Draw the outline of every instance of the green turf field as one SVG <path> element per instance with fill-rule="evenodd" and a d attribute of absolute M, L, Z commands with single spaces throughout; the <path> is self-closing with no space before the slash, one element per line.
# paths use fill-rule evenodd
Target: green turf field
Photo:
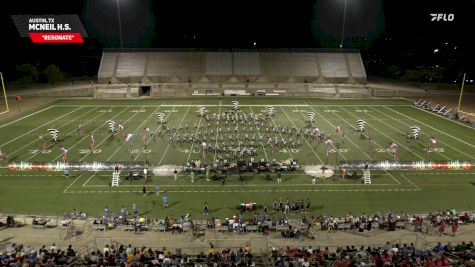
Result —
<path fill-rule="evenodd" d="M 203 160 L 199 150 L 189 143 L 169 145 L 168 136 L 158 137 L 144 148 L 142 139 L 144 126 L 156 131 L 161 127 L 155 114 L 161 112 L 165 113 L 168 128 L 190 125 L 189 134 L 195 134 L 194 124 L 206 125 L 195 109 L 199 105 L 205 105 L 208 114 L 230 112 L 232 100 L 238 99 L 240 112 L 264 113 L 267 105 L 273 105 L 275 109 L 271 124 L 300 128 L 308 127 L 307 112 L 312 111 L 316 113 L 316 126 L 332 137 L 334 142 L 327 157 L 327 146 L 310 139 L 300 138 L 301 147 L 278 146 L 274 152 L 266 146 L 256 146 L 258 159 L 281 161 L 293 157 L 302 165 L 333 164 L 341 161 L 390 160 L 391 156 L 387 149 L 389 141 L 399 143 L 398 156 L 400 160 L 468 160 L 473 162 L 475 158 L 475 129 L 414 108 L 406 100 L 328 100 L 305 98 L 225 98 L 177 98 L 134 100 L 59 100 L 26 114 L 0 122 L 0 146 L 10 161 L 28 161 L 43 162 L 63 159 L 59 144 L 68 149 L 69 160 L 83 162 L 150 161 L 152 167 L 162 165 L 185 165 L 187 160 L 200 159 L 208 163 L 223 155 L 208 152 Z M 339 176 L 319 181 L 315 186 L 311 184 L 311 177 L 301 171 L 284 173 L 282 184 L 277 185 L 275 174 L 271 174 L 272 181 L 266 181 L 264 175 L 247 174 L 243 186 L 236 175 L 231 176 L 224 187 L 220 181 L 206 181 L 205 177 L 198 176 L 192 184 L 187 174 L 179 175 L 177 182 L 171 177 L 154 177 L 149 181 L 130 181 L 122 179 L 118 188 L 109 187 L 112 176 L 111 172 L 75 172 L 68 180 L 59 172 L 13 172 L 6 169 L 7 161 L 0 161 L 0 213 L 57 214 L 74 209 L 86 211 L 90 215 L 101 215 L 105 205 L 116 211 L 123 205 L 129 209 L 136 202 L 140 212 L 155 216 L 180 215 L 187 213 L 199 218 L 218 216 L 228 217 L 238 212 L 236 208 L 241 202 L 248 201 L 271 207 L 274 198 L 288 198 L 292 200 L 311 199 L 313 213 L 342 215 L 349 211 L 356 213 L 386 212 L 391 211 L 424 212 L 452 208 L 467 210 L 475 209 L 475 169 L 464 171 L 372 171 L 372 185 L 364 185 L 361 180 L 344 180 Z M 111 119 L 124 124 L 126 133 L 136 134 L 125 144 L 122 136 L 114 136 L 107 132 L 106 121 Z M 37 135 L 42 134 L 49 139 L 48 128 L 57 128 L 62 141 L 43 149 Z M 412 141 L 409 148 L 405 148 L 406 136 L 410 126 L 420 126 L 422 132 L 418 141 Z M 358 119 L 367 121 L 365 136 L 352 133 Z M 150 194 L 144 199 L 140 189 L 145 185 L 151 193 L 157 183 L 161 186 L 161 196 Z M 425 150 L 431 135 L 439 141 L 431 153 Z M 369 156 L 367 135 L 375 139 L 375 154 Z M 89 132 L 95 133 L 96 149 L 90 150 Z M 203 201 L 208 201 L 211 211 L 209 215 L 202 215 Z M 163 208 L 160 201 L 163 194 L 169 197 L 170 207 Z M 344 138 L 335 133 L 336 126 L 340 126 L 347 134 Z M 79 137 L 77 130 L 79 124 L 84 125 L 85 135 Z M 134 146 L 130 152 L 130 142 Z"/>

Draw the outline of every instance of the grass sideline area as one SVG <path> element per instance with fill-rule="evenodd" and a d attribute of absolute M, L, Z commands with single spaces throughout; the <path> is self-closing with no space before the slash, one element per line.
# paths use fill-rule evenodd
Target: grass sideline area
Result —
<path fill-rule="evenodd" d="M 152 167 L 165 164 L 184 165 L 188 160 L 201 158 L 201 154 L 188 143 L 170 145 L 167 136 L 159 137 L 145 148 L 142 144 L 143 128 L 159 129 L 155 113 L 164 112 L 168 127 L 190 125 L 203 123 L 195 109 L 199 105 L 205 105 L 209 114 L 231 111 L 231 101 L 239 100 L 241 112 L 263 113 L 267 105 L 275 106 L 274 124 L 300 128 L 307 128 L 306 112 L 316 112 L 316 126 L 325 131 L 339 147 L 326 157 L 326 145 L 303 141 L 299 148 L 279 147 L 274 153 L 267 147 L 257 147 L 257 159 L 264 158 L 280 161 L 293 157 L 302 165 L 330 164 L 343 160 L 359 161 L 372 160 L 389 160 L 391 156 L 386 150 L 389 140 L 400 144 L 398 159 L 407 161 L 420 160 L 468 160 L 473 162 L 475 158 L 475 130 L 467 126 L 414 108 L 409 101 L 400 99 L 360 100 L 335 100 L 304 98 L 193 97 L 133 100 L 57 100 L 18 117 L 2 120 L 0 127 L 0 146 L 10 161 L 44 161 L 61 160 L 60 143 L 69 150 L 68 155 L 70 161 L 90 162 L 95 161 L 150 161 Z M 343 180 L 339 173 L 334 177 L 311 184 L 311 177 L 301 171 L 283 173 L 283 184 L 277 185 L 275 174 L 271 174 L 272 181 L 266 181 L 263 175 L 245 174 L 245 184 L 240 183 L 237 175 L 232 175 L 224 186 L 218 181 L 206 181 L 205 177 L 199 176 L 191 184 L 189 176 L 182 174 L 176 183 L 172 177 L 153 177 L 148 182 L 122 180 L 118 188 L 109 187 L 112 176 L 109 172 L 76 172 L 67 180 L 62 173 L 48 172 L 12 172 L 5 168 L 7 161 L 0 161 L 0 213 L 57 214 L 74 209 L 81 210 L 93 216 L 100 216 L 105 206 L 117 212 L 123 204 L 129 211 L 135 202 L 141 213 L 150 216 L 179 216 L 189 213 L 195 218 L 229 217 L 240 212 L 237 208 L 241 202 L 255 202 L 261 207 L 266 204 L 270 209 L 274 198 L 297 200 L 310 198 L 313 214 L 343 215 L 350 211 L 355 214 L 394 211 L 422 213 L 442 209 L 475 210 L 475 170 L 461 171 L 373 171 L 371 185 L 363 185 L 361 180 Z M 122 138 L 108 133 L 106 122 L 111 118 L 124 124 L 125 132 L 135 134 L 132 140 L 135 149 L 132 154 Z M 374 138 L 376 153 L 372 158 L 368 154 L 368 141 L 360 135 L 352 133 L 358 118 L 367 121 L 365 135 Z M 37 135 L 46 135 L 49 128 L 57 128 L 63 141 L 43 150 Z M 405 148 L 406 134 L 414 124 L 423 130 L 418 141 L 413 141 L 410 148 Z M 439 141 L 432 153 L 424 149 L 432 135 Z M 95 132 L 97 149 L 91 152 L 88 132 Z M 79 137 L 76 130 L 79 124 L 85 125 L 85 137 Z M 345 139 L 335 133 L 335 126 L 339 126 L 347 133 Z M 167 209 L 162 206 L 162 194 L 168 195 L 170 204 Z M 204 201 L 209 203 L 210 215 L 202 215 Z M 160 197 L 153 194 L 156 183 L 160 185 L 162 191 Z M 209 152 L 203 161 L 212 162 L 216 155 Z M 142 186 L 146 186 L 150 193 L 145 199 L 141 192 Z M 302 214 L 289 215 L 297 217 Z"/>

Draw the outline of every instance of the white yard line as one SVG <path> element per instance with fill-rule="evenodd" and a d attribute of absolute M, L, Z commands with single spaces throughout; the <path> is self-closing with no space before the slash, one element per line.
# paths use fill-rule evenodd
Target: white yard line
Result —
<path fill-rule="evenodd" d="M 336 148 L 336 146 L 332 143 L 331 145 L 334 149 L 336 154 L 337 152 L 343 159 L 347 160 L 347 158 L 341 153 L 340 152 L 338 148 Z M 298 112 L 299 114 L 303 116 L 304 119 L 306 119 L 305 115 L 304 115 L 300 112 Z M 305 139 L 304 139 L 305 141 L 307 140 Z M 307 144 L 309 144 L 308 141 Z M 313 148 L 312 149 L 313 151 Z"/>
<path fill-rule="evenodd" d="M 388 106 L 399 107 L 412 106 L 408 104 L 395 105 L 389 104 L 388 105 L 384 104 L 367 105 L 343 104 L 336 104 L 332 105 L 324 104 L 311 104 L 311 106 L 319 107 L 328 106 L 336 107 L 343 106 L 357 106 L 372 107 L 370 106 L 379 107 L 386 107 Z M 307 107 L 310 105 L 306 104 L 302 105 L 303 104 L 272 104 L 272 106 L 277 107 Z M 116 105 L 112 104 L 107 106 L 116 107 L 155 107 L 158 105 Z M 180 107 L 194 107 L 198 105 L 194 104 L 164 104 L 163 107 L 173 107 L 171 106 Z M 240 104 L 239 107 L 265 107 L 269 106 L 269 104 Z M 85 106 L 81 105 L 71 104 L 72 105 L 64 104 L 60 104 L 58 105 L 54 105 L 54 107 L 62 107 L 81 106 Z M 212 107 L 218 107 L 219 105 L 215 104 L 203 104 L 199 106 Z M 101 107 L 106 105 L 85 105 L 90 107 Z M 232 107 L 232 105 L 222 105 L 220 106 L 227 107 Z"/>
<path fill-rule="evenodd" d="M 30 133 L 56 121 L 78 110 L 82 108 L 84 106 L 82 106 L 78 108 L 73 110 L 72 111 L 61 116 L 53 120 L 43 124 L 15 138 L 1 145 L 0 146 L 1 147 L 3 147 L 8 144 L 13 142 L 22 137 Z"/>
<path fill-rule="evenodd" d="M 193 140 L 190 146 L 190 149 L 186 162 L 190 162 L 189 161 L 193 150 L 194 142 Z M 197 129 L 196 129 L 194 137 L 198 133 L 199 129 L 199 128 L 201 125 L 202 120 L 202 116 L 200 116 L 200 118 Z M 217 134 L 216 137 L 217 139 Z"/>
<path fill-rule="evenodd" d="M 82 175 L 80 174 L 69 186 L 62 192 L 64 193 L 79 179 Z"/>
<path fill-rule="evenodd" d="M 395 178 L 394 176 L 389 173 L 389 172 L 385 170 L 384 172 L 386 173 L 395 181 L 400 185 L 402 184 L 396 179 Z"/>
<path fill-rule="evenodd" d="M 140 113 L 141 112 L 134 112 L 133 115 L 128 118 L 124 123 L 124 125 L 131 119 Z M 93 152 L 92 150 L 90 151 L 89 151 L 78 161 L 81 162 L 89 155 L 89 154 Z M 97 144 L 96 149 L 107 140 L 110 136 L 107 136 L 107 137 L 103 139 L 100 143 Z M 143 106 L 142 108 L 139 110 L 143 110 Z"/>
<path fill-rule="evenodd" d="M 35 138 L 33 138 L 34 140 L 19 148 L 9 154 L 10 156 L 14 154 L 19 151 L 23 150 L 26 147 L 36 142 L 39 142 L 39 140 Z M 60 127 L 56 128 L 59 129 L 77 120 L 87 114 L 93 111 L 95 109 L 91 109 L 91 110 L 85 113 L 84 113 L 78 117 L 77 117 L 72 120 L 68 120 L 70 121 Z M 33 154 L 33 155 L 26 159 L 26 161 L 30 160 L 33 157 L 41 153 L 41 149 L 39 152 Z M 72 134 L 75 130 L 74 130 L 64 135 L 67 136 L 68 136 Z M 102 115 L 101 113 L 99 116 Z"/>
<path fill-rule="evenodd" d="M 387 109 L 393 111 L 393 112 L 401 115 L 407 118 L 409 118 L 417 122 L 441 133 L 452 138 L 465 144 L 473 148 L 475 148 L 475 145 L 469 143 L 464 141 L 445 132 L 417 120 L 408 116 L 397 111 L 387 107 L 384 107 Z M 474 157 L 472 156 L 471 156 L 472 158 Z"/>
<path fill-rule="evenodd" d="M 170 143 L 168 143 L 167 147 L 162 156 L 158 164 L 157 165 L 159 166 L 163 160 L 170 146 Z M 179 128 L 187 115 L 191 107 L 190 105 L 185 113 L 185 114 L 180 122 L 179 126 L 178 126 Z M 171 138 L 173 139 L 176 136 L 177 132 L 176 130 L 174 134 L 173 134 Z"/>
<path fill-rule="evenodd" d="M 17 122 L 30 117 L 37 114 L 45 111 L 54 107 L 55 106 L 50 106 L 48 107 L 43 109 L 27 115 L 18 119 L 15 120 L 5 124 L 2 124 L 0 127 L 1 128 L 5 127 L 9 125 Z"/>
<path fill-rule="evenodd" d="M 416 189 L 420 190 L 422 189 L 415 184 L 403 174 L 401 174 L 401 176 L 414 186 Z"/>
<path fill-rule="evenodd" d="M 349 142 L 368 157 L 368 159 L 371 159 L 371 156 L 368 154 L 358 146 L 357 146 L 349 137 L 345 139 L 349 141 Z M 311 107 L 310 107 L 313 111 L 325 120 L 336 130 L 336 126 L 329 121 L 326 117 L 322 115 L 317 111 Z M 351 126 L 351 124 L 345 120 L 340 117 L 340 116 L 336 114 L 336 112 L 332 115 L 335 115 L 342 120 Z M 343 136 L 342 138 L 344 138 Z"/>
<path fill-rule="evenodd" d="M 218 144 L 218 131 L 219 127 L 221 124 L 220 122 L 219 126 L 217 123 L 216 128 L 216 133 L 215 150 L 214 152 L 213 165 L 216 161 L 217 150 L 216 148 Z M 221 109 L 222 100 L 219 100 L 219 104 L 218 117 L 220 120 L 221 121 L 220 117 Z"/>
<path fill-rule="evenodd" d="M 450 119 L 449 118 L 444 116 L 440 114 L 435 113 L 430 111 L 418 108 L 412 105 L 410 106 L 416 110 L 423 111 L 437 117 L 445 119 L 449 121 L 457 123 L 459 125 L 463 126 L 472 130 L 475 130 L 475 128 L 471 126 L 467 125 L 462 122 L 456 120 Z"/>
<path fill-rule="evenodd" d="M 302 184 L 288 184 L 282 183 L 278 185 L 274 184 L 262 184 L 258 185 L 258 184 L 245 185 L 237 184 L 226 184 L 224 187 L 244 187 L 242 188 L 251 187 L 274 187 L 278 188 L 283 187 L 302 186 L 315 187 L 330 186 L 334 186 L 338 187 L 340 186 L 344 187 L 351 186 L 357 186 L 355 187 L 366 186 L 366 187 L 369 185 L 359 184 L 318 184 L 315 186 L 310 183 Z M 190 188 L 197 187 L 195 188 L 210 187 L 218 187 L 223 188 L 222 185 L 212 184 L 206 184 L 199 185 L 195 184 L 179 185 L 175 185 L 169 184 L 167 185 L 160 185 L 160 187 L 183 187 Z M 371 184 L 371 186 L 400 186 L 400 184 L 390 183 L 392 184 Z M 136 184 L 132 185 L 129 184 L 119 186 L 121 187 L 143 187 L 143 185 Z M 87 185 L 84 187 L 109 187 L 108 185 L 104 185 Z M 146 185 L 151 187 L 154 185 Z"/>
<path fill-rule="evenodd" d="M 157 107 L 138 127 L 134 130 L 134 132 L 138 131 L 145 123 L 147 121 L 155 114 L 160 107 Z M 126 142 L 123 142 L 115 149 L 113 153 L 109 155 L 109 156 L 106 160 L 107 163 L 120 149 L 125 143 Z M 140 112 L 136 112 L 132 117 L 138 114 Z"/>
<path fill-rule="evenodd" d="M 267 193 L 290 192 L 411 192 L 420 191 L 420 189 L 401 189 L 395 188 L 397 189 L 278 189 L 256 190 L 167 190 L 161 192 L 172 193 L 228 193 Z M 98 194 L 107 193 L 140 193 L 141 191 L 126 190 L 110 191 L 99 191 L 93 190 L 89 191 L 74 191 L 66 192 L 64 193 L 77 194 L 91 194 L 100 193 Z"/>
<path fill-rule="evenodd" d="M 258 133 L 256 128 L 256 132 L 258 136 L 259 140 L 259 141 L 261 144 L 261 146 L 265 156 L 267 162 L 269 161 L 266 151 L 266 150 L 263 143 L 260 142 L 261 134 L 259 131 Z M 254 113 L 252 109 L 252 107 L 250 107 L 251 113 Z"/>
<path fill-rule="evenodd" d="M 160 128 L 161 131 L 163 127 L 163 124 L 159 123 L 159 124 L 153 133 L 154 133 L 156 139 L 156 134 Z M 144 146 L 134 158 L 134 160 L 138 160 L 137 159 L 140 155 L 145 149 L 145 147 Z M 165 122 L 169 117 L 171 113 L 172 115 L 174 108 L 174 107 L 170 110 L 172 111 L 168 113 L 165 118 Z M 153 140 L 149 140 L 147 143 L 147 146 L 151 141 Z M 157 108 L 161 108 L 163 106 L 161 105 Z"/>
<path fill-rule="evenodd" d="M 287 144 L 286 147 L 286 148 L 290 155 L 292 159 L 296 159 L 295 158 L 292 153 Z M 281 138 L 281 143 L 282 141 L 283 139 L 284 141 L 284 139 L 280 130 L 281 129 L 277 129 L 278 132 Z M 271 120 L 276 128 L 277 128 L 277 126 L 275 122 L 275 121 L 272 116 L 270 116 Z M 318 156 L 317 154 L 317 157 L 319 160 Z"/>
<path fill-rule="evenodd" d="M 392 126 L 391 125 L 384 122 L 384 121 L 380 121 L 391 128 L 396 130 L 396 131 L 405 135 L 405 133 Z M 390 116 L 374 108 L 371 108 L 374 110 L 384 115 L 385 116 L 390 117 Z M 444 157 L 449 160 L 453 160 L 452 159 L 436 151 L 434 151 L 438 154 Z M 401 121 L 399 121 L 400 123 L 405 125 L 409 127 L 411 127 L 411 125 L 409 125 Z M 417 139 L 417 143 L 422 144 L 420 145 L 426 146 L 423 143 L 418 140 Z M 422 134 L 431 137 L 423 132 L 422 132 Z M 441 143 L 443 143 L 442 140 Z M 410 130 L 409 128 L 408 131 Z"/>
<path fill-rule="evenodd" d="M 305 137 L 302 137 L 304 141 L 305 141 L 308 146 L 316 156 L 318 160 L 319 160 L 321 164 L 325 164 L 324 163 L 321 158 L 320 158 L 316 152 L 306 139 Z M 283 108 L 281 108 L 281 109 L 292 124 L 294 127 L 299 128 L 295 124 L 290 118 Z M 341 153 L 340 155 L 346 160 L 346 156 L 345 158 Z M 339 152 L 335 147 L 336 153 L 340 153 Z M 308 107 L 308 106 L 309 105 L 305 106 Z"/>
<path fill-rule="evenodd" d="M 84 188 L 90 180 L 95 176 L 98 171 L 95 171 L 82 185 Z"/>
<path fill-rule="evenodd" d="M 403 147 L 403 148 L 411 153 L 416 156 L 423 160 L 425 160 L 424 158 L 416 153 L 410 149 L 404 146 L 399 143 L 395 142 L 401 147 Z M 393 139 L 377 128 L 372 126 L 372 128 L 379 132 L 390 140 L 394 140 Z M 342 107 L 339 109 L 343 110 L 354 117 L 358 119 L 361 119 L 350 112 L 345 109 L 345 108 Z M 380 146 L 375 140 L 375 144 L 382 148 L 384 147 Z M 366 125 L 370 125 L 369 123 Z"/>
<path fill-rule="evenodd" d="M 67 149 L 70 150 L 82 142 L 84 139 L 89 138 L 89 135 L 86 135 L 78 141 L 72 146 Z M 125 108 L 117 114 L 110 119 L 113 119 L 118 116 L 126 110 L 129 108 Z M 93 131 L 90 133 L 94 133 L 99 130 L 102 126 L 102 125 L 98 127 Z M 62 156 L 62 154 L 61 154 L 54 159 L 55 160 L 56 160 Z"/>

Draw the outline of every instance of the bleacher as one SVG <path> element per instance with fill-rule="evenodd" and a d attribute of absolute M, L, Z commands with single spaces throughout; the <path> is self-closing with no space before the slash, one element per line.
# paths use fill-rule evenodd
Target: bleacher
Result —
<path fill-rule="evenodd" d="M 206 75 L 215 75 L 219 76 L 232 75 L 233 73 L 232 53 L 218 52 L 216 53 L 206 53 L 206 72 L 205 70 Z"/>
<path fill-rule="evenodd" d="M 345 58 L 345 54 L 325 53 L 318 54 L 318 58 L 323 77 L 334 79 L 335 78 L 349 78 L 349 73 L 347 64 Z"/>
<path fill-rule="evenodd" d="M 143 77 L 144 73 L 146 60 L 148 55 L 145 53 L 119 53 L 118 58 L 116 73 L 117 78 L 139 77 Z"/>
<path fill-rule="evenodd" d="M 328 52 L 212 52 L 167 51 L 155 52 L 138 51 L 124 52 L 104 50 L 98 75 L 100 83 L 183 83 L 223 82 L 240 83 L 323 83 L 365 84 L 366 80 L 366 74 L 359 51 L 355 50 L 339 50 Z"/>

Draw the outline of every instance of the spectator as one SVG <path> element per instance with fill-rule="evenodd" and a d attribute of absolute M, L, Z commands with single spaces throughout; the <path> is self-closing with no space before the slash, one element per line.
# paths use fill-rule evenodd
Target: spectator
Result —
<path fill-rule="evenodd" d="M 209 207 L 207 201 L 205 201 L 204 204 L 204 213 L 202 213 L 208 215 L 209 213 Z"/>
<path fill-rule="evenodd" d="M 452 234 L 453 238 L 454 237 L 458 229 L 458 225 L 456 221 L 454 221 L 451 226 Z"/>
<path fill-rule="evenodd" d="M 132 208 L 135 215 L 137 215 L 138 211 L 138 208 L 136 204 L 134 202 Z"/>
<path fill-rule="evenodd" d="M 160 186 L 159 185 L 155 185 L 155 191 L 157 196 L 159 196 L 160 190 Z"/>
<path fill-rule="evenodd" d="M 442 221 L 439 226 L 439 234 L 440 236 L 444 233 L 446 225 L 444 221 Z"/>
<path fill-rule="evenodd" d="M 70 173 L 69 169 L 65 169 L 64 172 L 65 177 L 68 178 L 69 178 Z"/>

